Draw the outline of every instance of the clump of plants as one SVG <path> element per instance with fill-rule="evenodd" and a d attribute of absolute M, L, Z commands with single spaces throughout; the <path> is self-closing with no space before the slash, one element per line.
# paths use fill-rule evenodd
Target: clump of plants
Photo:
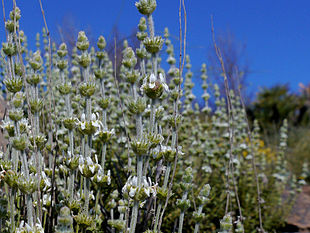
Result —
<path fill-rule="evenodd" d="M 5 89 L 5 98 L 9 106 L 1 124 L 8 143 L 1 151 L 0 164 L 0 232 L 154 232 L 241 232 L 273 230 L 282 224 L 290 208 L 296 190 L 303 182 L 292 177 L 286 168 L 284 158 L 287 136 L 286 122 L 281 129 L 279 150 L 274 152 L 276 158 L 269 160 L 260 143 L 258 125 L 250 130 L 241 96 L 228 90 L 226 98 L 220 96 L 219 87 L 209 84 L 206 65 L 202 65 L 201 76 L 205 104 L 202 109 L 195 103 L 190 58 L 186 56 L 185 70 L 181 63 L 177 66 L 174 49 L 167 28 L 163 36 L 156 34 L 152 14 L 156 8 L 156 0 L 141 0 L 135 4 L 142 16 L 138 25 L 137 37 L 141 45 L 135 50 L 124 40 L 121 67 L 116 71 L 116 58 L 110 57 L 105 49 L 106 41 L 103 36 L 99 36 L 96 47 L 92 47 L 85 33 L 79 32 L 73 53 L 69 54 L 66 44 L 51 44 L 48 30 L 43 30 L 43 46 L 38 35 L 36 52 L 28 50 L 26 37 L 19 26 L 21 13 L 14 0 L 14 7 L 5 23 L 7 41 L 2 43 L 1 56 L 1 67 Z M 208 102 L 213 93 L 216 107 L 212 110 Z M 282 193 L 288 186 L 291 194 L 284 199 Z M 163 69 L 163 58 L 167 58 L 168 70 Z M 165 48 L 168 55 L 161 54 Z"/>

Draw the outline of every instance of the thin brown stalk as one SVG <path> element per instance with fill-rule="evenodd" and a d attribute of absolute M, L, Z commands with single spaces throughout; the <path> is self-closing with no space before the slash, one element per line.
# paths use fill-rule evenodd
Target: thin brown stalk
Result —
<path fill-rule="evenodd" d="M 52 65 L 52 60 L 51 43 L 51 39 L 50 34 L 47 23 L 44 10 L 43 7 L 42 2 L 43 1 L 39 0 L 40 7 L 44 23 L 46 32 L 48 39 L 48 50 L 49 58 L 48 73 L 47 77 L 48 81 L 48 96 L 49 106 L 48 112 L 49 116 L 48 118 L 49 122 L 49 126 L 50 130 L 52 126 L 52 119 L 51 115 L 52 111 L 52 88 L 51 83 L 52 73 L 51 69 Z M 51 144 L 52 149 L 53 147 L 53 138 L 52 134 L 49 134 L 49 141 Z M 39 183 L 40 181 L 40 172 L 39 174 Z M 42 218 L 42 214 L 40 214 L 40 219 Z M 52 217 L 50 220 L 51 223 L 52 219 Z M 51 211 L 50 209 L 50 213 L 51 215 Z M 54 106 L 55 108 L 55 103 Z"/>
<path fill-rule="evenodd" d="M 220 50 L 217 45 L 216 43 L 214 27 L 213 21 L 213 17 L 211 15 L 211 29 L 213 42 L 216 53 L 217 56 L 220 62 L 224 78 L 225 88 L 227 103 L 227 107 L 229 118 L 229 131 L 230 149 L 229 154 L 230 152 L 230 163 L 229 161 L 230 167 L 230 171 L 232 176 L 232 180 L 237 203 L 240 216 L 240 221 L 243 222 L 243 219 L 241 206 L 239 198 L 238 193 L 236 182 L 234 175 L 234 165 L 232 161 L 233 159 L 232 150 L 234 139 L 234 129 L 231 124 L 234 120 L 234 116 L 232 110 L 231 96 L 230 96 L 228 80 L 227 76 L 223 59 Z"/>
<path fill-rule="evenodd" d="M 263 233 L 265 232 L 263 225 L 262 215 L 261 206 L 262 201 L 258 175 L 256 167 L 255 157 L 254 155 L 251 130 L 250 131 L 250 126 L 248 118 L 246 113 L 246 109 L 243 97 L 242 98 L 240 83 L 238 86 L 238 90 L 242 107 L 244 111 L 244 116 L 246 121 L 247 127 L 247 132 L 250 145 L 250 149 L 252 157 L 251 163 L 252 161 L 252 166 L 254 173 L 256 183 L 257 195 L 257 206 L 259 217 L 259 224 L 260 226 L 259 231 Z M 237 71 L 237 76 L 238 74 L 238 69 Z"/>
<path fill-rule="evenodd" d="M 6 21 L 5 13 L 5 9 L 4 0 L 2 0 L 2 4 L 3 14 L 4 26 Z M 8 40 L 8 37 L 6 29 L 5 31 L 6 35 L 6 39 Z"/>
<path fill-rule="evenodd" d="M 61 40 L 64 44 L 65 41 L 63 35 L 62 30 L 60 26 L 57 26 L 57 29 L 59 33 Z"/>
<path fill-rule="evenodd" d="M 39 0 L 40 7 L 44 23 L 46 32 L 48 39 L 48 48 L 49 58 L 48 75 L 48 79 L 49 97 L 49 114 L 51 114 L 52 106 L 52 93 L 51 80 L 52 74 L 51 70 L 52 64 L 52 58 L 51 45 L 51 41 L 50 32 L 48 28 L 46 19 L 44 9 L 43 11 L 43 6 L 41 0 Z M 49 116 L 49 123 L 51 127 L 51 116 Z M 54 106 L 55 108 L 55 103 Z"/>
<path fill-rule="evenodd" d="M 181 82 L 183 70 L 185 62 L 186 44 L 187 22 L 187 17 L 185 4 L 184 0 L 180 0 L 179 3 L 179 40 L 180 44 L 179 61 L 179 78 L 178 91 L 178 95 L 175 106 L 174 113 L 174 125 L 176 137 L 176 141 L 175 146 L 176 152 L 173 169 L 171 181 L 170 181 L 168 189 L 168 193 L 160 218 L 158 226 L 158 232 L 160 232 L 163 216 L 167 207 L 168 203 L 171 193 L 177 165 L 179 151 L 178 150 L 178 134 L 177 117 L 179 112 L 178 111 L 178 104 L 180 99 L 181 91 Z M 182 10 L 183 8 L 184 16 L 184 39 L 182 40 Z M 182 52 L 182 48 L 183 46 L 183 50 Z"/>

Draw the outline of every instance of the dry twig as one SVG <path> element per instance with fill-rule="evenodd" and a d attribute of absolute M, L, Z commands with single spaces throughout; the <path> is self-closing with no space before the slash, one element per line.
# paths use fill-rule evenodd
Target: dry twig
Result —
<path fill-rule="evenodd" d="M 237 203 L 240 217 L 240 221 L 243 222 L 243 218 L 241 206 L 239 198 L 238 193 L 236 182 L 234 175 L 234 171 L 233 156 L 232 152 L 234 140 L 234 129 L 232 125 L 232 122 L 234 122 L 234 116 L 232 111 L 232 107 L 231 98 L 229 90 L 228 78 L 226 72 L 224 63 L 220 50 L 216 44 L 215 33 L 214 29 L 213 16 L 211 16 L 211 29 L 213 42 L 216 53 L 217 56 L 220 62 L 224 78 L 225 89 L 227 102 L 227 107 L 229 120 L 228 125 L 229 123 L 229 131 L 230 149 L 229 153 L 230 157 L 229 166 L 229 170 L 232 176 L 232 180 Z M 226 214 L 228 209 L 226 205 Z M 229 198 L 229 195 L 226 197 Z"/>

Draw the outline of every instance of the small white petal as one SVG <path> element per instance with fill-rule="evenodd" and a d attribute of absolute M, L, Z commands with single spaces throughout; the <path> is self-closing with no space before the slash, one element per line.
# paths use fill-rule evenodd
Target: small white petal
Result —
<path fill-rule="evenodd" d="M 89 157 L 87 157 L 86 160 L 88 165 L 93 165 L 93 162 L 91 158 Z"/>
<path fill-rule="evenodd" d="M 93 173 L 95 172 L 95 166 L 93 165 L 91 166 L 89 166 L 90 171 Z"/>
<path fill-rule="evenodd" d="M 165 80 L 162 73 L 159 74 L 159 79 L 162 84 L 163 82 L 164 84 Z"/>
<path fill-rule="evenodd" d="M 100 126 L 99 122 L 97 121 L 92 121 L 92 125 L 95 127 L 99 128 Z"/>
<path fill-rule="evenodd" d="M 129 196 L 133 198 L 135 195 L 137 188 L 135 188 L 131 187 L 130 189 Z"/>
<path fill-rule="evenodd" d="M 152 73 L 150 76 L 150 80 L 149 78 L 150 83 L 152 83 L 156 81 L 156 76 Z"/>
<path fill-rule="evenodd" d="M 167 84 L 166 83 L 162 83 L 162 85 L 166 92 L 170 91 L 169 90 L 169 88 Z"/>
<path fill-rule="evenodd" d="M 86 117 L 85 119 L 85 115 L 84 112 L 81 116 L 81 121 L 85 121 Z"/>
<path fill-rule="evenodd" d="M 83 166 L 81 165 L 79 165 L 79 170 L 83 175 Z"/>
<path fill-rule="evenodd" d="M 145 195 L 146 194 L 149 198 L 150 194 L 150 189 L 148 188 L 144 188 Z"/>
<path fill-rule="evenodd" d="M 79 164 L 82 165 L 84 164 L 84 159 L 80 154 L 79 160 Z"/>

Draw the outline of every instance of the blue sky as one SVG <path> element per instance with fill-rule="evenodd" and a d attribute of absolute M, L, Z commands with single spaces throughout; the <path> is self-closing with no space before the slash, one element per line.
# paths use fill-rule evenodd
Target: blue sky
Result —
<path fill-rule="evenodd" d="M 249 77 L 250 90 L 256 92 L 260 87 L 269 86 L 280 83 L 288 83 L 293 91 L 298 91 L 298 82 L 310 83 L 309 69 L 310 65 L 310 0 L 304 0 L 208 0 L 185 0 L 187 10 L 188 30 L 187 35 L 188 53 L 191 57 L 194 71 L 198 71 L 202 62 L 208 63 L 207 56 L 211 44 L 210 21 L 210 14 L 214 16 L 215 28 L 217 32 L 228 31 L 232 32 L 239 41 L 247 44 L 246 53 L 252 73 Z M 52 37 L 59 38 L 57 26 L 61 24 L 64 18 L 69 15 L 73 17 L 79 30 L 86 30 L 90 27 L 94 36 L 103 35 L 108 38 L 115 23 L 124 35 L 130 34 L 139 22 L 140 15 L 134 5 L 135 0 L 115 0 L 111 1 L 99 0 L 42 0 L 46 13 L 47 21 Z M 43 26 L 43 22 L 38 0 L 16 1 L 21 10 L 22 14 L 21 27 L 29 38 L 30 46 L 34 46 L 35 32 L 40 32 Z M 161 34 L 166 26 L 170 29 L 171 35 L 178 37 L 178 0 L 157 0 L 158 7 L 154 13 L 155 27 L 156 32 Z M 7 15 L 12 6 L 11 0 L 5 0 Z M 1 41 L 5 39 L 3 27 L 3 23 L 0 23 L 0 33 Z M 176 39 L 172 41 L 177 45 L 178 41 Z M 0 16 L 2 21 L 2 10 Z"/>

